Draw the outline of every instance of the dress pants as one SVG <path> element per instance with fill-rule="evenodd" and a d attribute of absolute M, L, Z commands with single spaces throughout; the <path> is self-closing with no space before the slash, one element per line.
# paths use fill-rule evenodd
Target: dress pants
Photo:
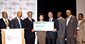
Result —
<path fill-rule="evenodd" d="M 65 44 L 65 39 L 59 38 L 57 38 L 56 42 L 57 40 L 56 44 Z"/>
<path fill-rule="evenodd" d="M 46 42 L 46 32 L 42 31 L 41 31 L 37 32 L 37 33 L 39 44 L 45 44 Z"/>
<path fill-rule="evenodd" d="M 76 39 L 74 38 L 69 38 L 71 37 L 67 38 L 67 44 L 76 44 Z"/>
<path fill-rule="evenodd" d="M 47 43 L 50 44 L 56 44 L 56 38 L 53 38 L 47 37 Z"/>
<path fill-rule="evenodd" d="M 24 40 L 26 41 L 26 44 L 34 44 L 36 42 L 34 40 L 36 39 L 29 38 Z"/>
<path fill-rule="evenodd" d="M 2 36 L 0 31 L 0 44 L 2 44 Z"/>
<path fill-rule="evenodd" d="M 28 34 L 29 33 L 25 33 L 25 40 L 26 44 L 35 44 L 35 35 L 30 33 Z"/>

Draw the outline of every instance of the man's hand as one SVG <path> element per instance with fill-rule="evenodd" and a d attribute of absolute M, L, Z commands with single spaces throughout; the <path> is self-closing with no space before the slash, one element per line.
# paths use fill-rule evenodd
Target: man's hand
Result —
<path fill-rule="evenodd" d="M 56 29 L 53 29 L 53 32 L 56 32 Z"/>
<path fill-rule="evenodd" d="M 63 39 L 64 37 L 62 34 L 61 38 Z"/>
<path fill-rule="evenodd" d="M 32 32 L 34 32 L 34 29 L 32 29 Z"/>
<path fill-rule="evenodd" d="M 76 36 L 77 35 L 74 35 L 74 39 Z"/>
<path fill-rule="evenodd" d="M 33 23 L 35 23 L 34 21 Z"/>

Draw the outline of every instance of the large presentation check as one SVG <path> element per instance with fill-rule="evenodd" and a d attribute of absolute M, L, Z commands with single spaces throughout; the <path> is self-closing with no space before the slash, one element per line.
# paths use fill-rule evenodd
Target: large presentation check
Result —
<path fill-rule="evenodd" d="M 53 31 L 54 27 L 54 22 L 35 22 L 33 25 L 34 32 L 35 31 Z"/>

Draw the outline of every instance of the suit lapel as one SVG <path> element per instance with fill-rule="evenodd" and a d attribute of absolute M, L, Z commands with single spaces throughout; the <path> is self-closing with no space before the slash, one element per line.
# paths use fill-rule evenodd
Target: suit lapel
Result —
<path fill-rule="evenodd" d="M 72 19 L 72 15 L 68 23 L 68 25 L 69 25 Z"/>
<path fill-rule="evenodd" d="M 8 18 L 8 25 L 9 27 L 10 20 Z M 3 19 L 4 24 L 6 25 L 4 21 Z"/>
<path fill-rule="evenodd" d="M 8 18 L 8 25 L 9 27 L 10 20 Z"/>
<path fill-rule="evenodd" d="M 9 18 L 8 21 L 9 22 L 10 22 Z"/>
<path fill-rule="evenodd" d="M 59 21 L 60 23 L 62 21 L 62 17 Z"/>
<path fill-rule="evenodd" d="M 27 18 L 30 23 L 32 24 L 33 20 L 32 21 L 32 22 Z"/>
<path fill-rule="evenodd" d="M 54 20 L 55 19 L 51 20 L 54 21 Z"/>
<path fill-rule="evenodd" d="M 82 25 L 82 24 L 85 20 L 81 21 L 80 25 Z"/>
<path fill-rule="evenodd" d="M 2 20 L 3 23 L 6 27 L 6 25 L 3 19 Z"/>
<path fill-rule="evenodd" d="M 16 16 L 15 20 L 17 21 L 18 25 L 19 25 L 19 22 Z M 19 27 L 20 27 L 21 26 L 19 26 Z"/>
<path fill-rule="evenodd" d="M 22 19 L 20 19 L 21 21 L 21 25 L 22 23 Z"/>

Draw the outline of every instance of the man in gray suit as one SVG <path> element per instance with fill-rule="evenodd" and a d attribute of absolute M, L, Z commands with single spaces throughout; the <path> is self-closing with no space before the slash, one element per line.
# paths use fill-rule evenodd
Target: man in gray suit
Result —
<path fill-rule="evenodd" d="M 17 17 L 16 17 L 13 19 L 12 20 L 10 23 L 10 28 L 22 28 L 22 21 L 21 16 L 22 18 L 22 12 L 20 11 L 17 12 Z"/>
<path fill-rule="evenodd" d="M 77 28 L 77 21 L 76 17 L 71 14 L 71 10 L 67 10 L 66 13 L 68 17 L 66 19 L 66 34 L 67 40 L 67 44 L 76 44 L 76 40 Z"/>
<path fill-rule="evenodd" d="M 57 15 L 58 18 L 57 19 L 59 23 L 59 25 L 58 36 L 56 44 L 65 44 L 65 38 L 64 40 L 65 36 L 66 23 L 65 19 L 61 16 L 63 14 L 60 12 L 58 12 Z"/>

